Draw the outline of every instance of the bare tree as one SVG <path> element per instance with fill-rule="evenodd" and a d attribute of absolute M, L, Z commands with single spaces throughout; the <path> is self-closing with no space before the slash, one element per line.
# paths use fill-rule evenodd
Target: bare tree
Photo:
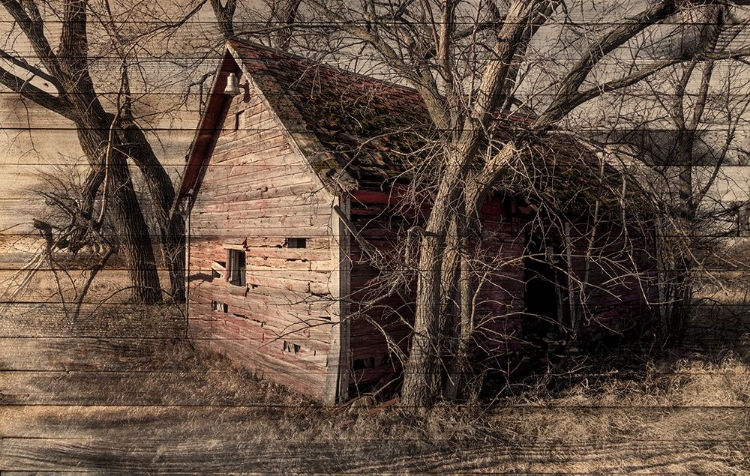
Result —
<path fill-rule="evenodd" d="M 237 12 L 237 0 L 211 0 L 210 4 L 218 25 L 219 30 L 226 40 L 235 36 L 251 37 L 257 41 L 268 42 L 272 46 L 284 50 L 289 50 L 293 39 L 294 25 L 300 20 L 298 17 L 301 0 L 274 0 L 264 3 L 259 2 L 261 7 L 251 9 L 245 5 L 241 19 L 234 19 Z M 235 21 L 240 25 L 239 31 L 235 27 Z M 258 19 L 265 19 L 259 23 Z M 242 27 L 247 24 L 247 28 Z"/>
<path fill-rule="evenodd" d="M 263 31 L 273 33 L 276 46 L 291 47 L 292 38 L 321 38 L 329 46 L 332 57 L 359 56 L 353 62 L 416 88 L 424 101 L 431 123 L 424 135 L 432 138 L 435 152 L 429 190 L 430 212 L 424 224 L 411 230 L 419 243 L 414 325 L 402 394 L 406 405 L 429 405 L 439 394 L 455 395 L 455 388 L 444 391 L 443 370 L 446 341 L 458 342 L 453 374 L 460 376 L 472 328 L 475 283 L 469 278 L 471 233 L 477 228 L 478 211 L 498 178 L 516 163 L 528 159 L 536 144 L 549 136 L 569 134 L 574 114 L 594 107 L 599 99 L 638 84 L 675 65 L 734 59 L 750 53 L 746 46 L 720 47 L 712 34 L 694 35 L 686 49 L 655 51 L 646 48 L 675 28 L 672 20 L 689 21 L 679 15 L 708 8 L 720 13 L 704 16 L 717 32 L 737 21 L 737 10 L 729 2 L 653 1 L 607 5 L 619 16 L 617 22 L 599 22 L 588 1 L 575 5 L 556 0 L 493 2 L 439 1 L 353 4 L 336 0 L 296 0 L 272 5 L 273 15 Z M 40 60 L 35 64 L 7 47 L 1 54 L 8 67 L 0 71 L 0 84 L 73 121 L 92 170 L 86 184 L 83 217 L 94 217 L 97 197 L 104 202 L 141 301 L 158 301 L 158 279 L 148 236 L 127 165 L 129 159 L 142 171 L 161 218 L 159 222 L 167 248 L 179 249 L 182 223 L 167 219 L 174 191 L 129 106 L 127 48 L 114 48 L 122 59 L 123 101 L 116 111 L 108 113 L 95 88 L 88 57 L 90 5 L 82 0 L 66 0 L 57 15 L 63 20 L 57 52 L 48 40 L 42 14 L 33 1 L 2 0 L 2 4 Z M 236 1 L 210 1 L 225 37 L 237 34 Z M 525 120 L 504 135 L 493 134 L 499 118 L 511 111 L 524 111 Z M 108 22 L 111 12 L 106 8 L 99 13 L 103 30 L 119 46 L 122 42 L 116 23 Z M 54 86 L 50 93 L 37 85 L 38 78 Z M 446 310 L 457 316 L 448 330 Z M 489 154 L 483 154 L 481 164 L 476 159 L 490 142 Z M 640 61 L 647 50 L 653 55 L 645 62 Z M 177 27 L 179 22 L 167 22 L 162 26 Z M 622 65 L 613 69 L 611 59 Z"/>
<path fill-rule="evenodd" d="M 640 86 L 619 96 L 617 124 L 612 124 L 605 138 L 611 145 L 624 144 L 620 151 L 623 156 L 637 154 L 641 162 L 648 167 L 653 180 L 642 180 L 659 203 L 662 215 L 660 257 L 662 277 L 661 302 L 664 334 L 668 341 L 677 344 L 681 342 L 695 303 L 694 295 L 700 274 L 712 278 L 704 263 L 717 257 L 716 253 L 721 249 L 721 238 L 738 231 L 726 221 L 737 221 L 735 205 L 722 203 L 715 190 L 718 183 L 732 179 L 726 176 L 726 165 L 737 165 L 744 153 L 742 133 L 747 121 L 748 99 L 747 66 L 745 62 L 719 59 L 713 56 L 735 44 L 742 29 L 737 25 L 725 24 L 725 17 L 731 12 L 721 5 L 710 5 L 698 10 L 683 13 L 691 19 L 664 39 L 660 48 L 670 50 L 695 48 L 695 38 L 699 38 L 705 49 L 703 53 L 648 78 Z"/>
<path fill-rule="evenodd" d="M 91 169 L 81 191 L 82 202 L 47 198 L 60 210 L 67 208 L 67 215 L 77 217 L 72 222 L 60 224 L 37 222 L 46 232 L 57 233 L 55 250 L 62 244 L 84 243 L 86 235 L 99 234 L 106 219 L 112 222 L 111 250 L 122 256 L 131 280 L 134 299 L 145 303 L 162 300 L 154 243 L 160 245 L 162 259 L 169 271 L 171 294 L 177 300 L 184 299 L 184 223 L 180 213 L 169 214 L 175 195 L 172 179 L 159 161 L 149 138 L 147 115 L 163 115 L 181 104 L 149 105 L 149 85 L 144 59 L 152 59 L 154 44 L 165 41 L 183 27 L 200 34 L 189 22 L 209 2 L 215 17 L 216 32 L 208 28 L 197 53 L 191 47 L 178 52 L 173 61 L 167 56 L 163 58 L 177 73 L 174 83 L 184 82 L 224 42 L 220 39 L 234 36 L 233 19 L 237 4 L 236 0 L 196 0 L 184 5 L 156 5 L 138 0 L 122 5 L 111 5 L 108 0 L 94 3 L 83 0 L 67 0 L 57 3 L 34 1 L 4 0 L 2 6 L 12 27 L 0 49 L 0 84 L 20 95 L 22 101 L 29 100 L 71 121 Z M 282 18 L 285 25 L 293 22 L 298 2 L 279 5 L 270 17 Z M 274 32 L 275 44 L 288 45 L 290 34 L 288 28 L 269 27 L 265 30 Z M 139 170 L 145 190 L 140 199 L 128 163 Z M 156 223 L 156 241 L 149 231 L 148 222 Z M 52 37 L 59 24 L 60 32 L 57 38 Z M 72 239 L 72 225 L 79 237 Z M 111 74 L 113 62 L 118 74 Z M 135 84 L 143 91 L 132 90 Z"/>
<path fill-rule="evenodd" d="M 0 50 L 0 85 L 18 93 L 23 100 L 29 100 L 71 121 L 90 167 L 78 209 L 80 233 L 85 234 L 86 227 L 98 233 L 106 215 L 113 225 L 113 245 L 123 258 L 132 282 L 133 299 L 142 302 L 154 302 L 162 299 L 154 249 L 144 215 L 144 202 L 138 200 L 128 164 L 134 164 L 142 175 L 148 191 L 149 212 L 155 215 L 165 263 L 169 270 L 172 295 L 178 300 L 184 295 L 182 244 L 184 226 L 180 215 L 168 216 L 175 194 L 171 178 L 159 161 L 137 117 L 136 95 L 132 93 L 133 70 L 141 77 L 139 53 L 151 42 L 176 29 L 197 13 L 204 2 L 197 2 L 187 14 L 154 22 L 140 23 L 138 14 L 154 19 L 167 10 L 144 2 L 134 2 L 126 8 L 119 4 L 114 11 L 108 1 L 92 5 L 84 0 L 68 0 L 57 3 L 10 0 L 2 0 L 2 6 L 12 26 Z M 101 68 L 93 68 L 92 56 L 115 58 L 120 73 L 113 77 Z M 113 84 L 119 84 L 116 101 L 108 102 L 102 91 Z M 58 25 L 60 32 L 58 38 L 50 38 Z"/>
<path fill-rule="evenodd" d="M 522 157 L 534 141 L 548 134 L 561 134 L 560 125 L 568 125 L 570 117 L 599 98 L 634 85 L 674 65 L 688 64 L 697 58 L 718 60 L 736 58 L 749 53 L 747 47 L 719 49 L 710 34 L 691 38 L 689 48 L 663 51 L 643 63 L 642 51 L 658 37 L 676 28 L 673 24 L 687 21 L 681 14 L 710 7 L 723 13 L 706 20 L 719 29 L 734 22 L 735 9 L 726 2 L 687 2 L 663 1 L 612 6 L 619 21 L 598 23 L 588 2 L 576 6 L 554 0 L 495 2 L 460 2 L 456 1 L 379 3 L 363 2 L 358 5 L 330 0 L 304 0 L 299 7 L 309 23 L 296 22 L 297 35 L 305 35 L 305 26 L 323 25 L 331 43 L 344 44 L 333 52 L 340 57 L 350 52 L 366 56 L 360 61 L 379 65 L 373 69 L 415 88 L 424 99 L 440 151 L 438 174 L 432 194 L 430 213 L 420 233 L 415 320 L 409 356 L 406 364 L 402 397 L 406 405 L 427 405 L 441 392 L 442 316 L 455 282 L 461 283 L 457 308 L 470 313 L 470 281 L 461 277 L 464 238 L 456 231 L 471 229 L 478 210 L 498 176 L 505 171 L 515 158 Z M 519 107 L 527 110 L 528 121 L 514 130 L 479 167 L 475 160 L 482 144 L 492 140 L 492 125 L 500 115 Z M 567 61 L 556 61 L 553 52 L 565 57 Z M 579 11 L 589 11 L 589 16 L 577 17 Z M 624 64 L 613 69 L 611 59 Z"/>

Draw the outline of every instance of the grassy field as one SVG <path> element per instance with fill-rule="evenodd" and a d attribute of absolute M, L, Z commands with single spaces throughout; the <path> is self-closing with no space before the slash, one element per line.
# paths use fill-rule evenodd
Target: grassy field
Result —
<path fill-rule="evenodd" d="M 107 473 L 204 473 L 219 472 L 332 474 L 414 473 L 655 474 L 750 474 L 750 365 L 741 345 L 734 350 L 693 347 L 689 350 L 626 359 L 603 356 L 579 361 L 576 372 L 541 374 L 533 385 L 521 385 L 490 402 L 459 406 L 440 404 L 429 410 L 400 408 L 397 404 L 373 406 L 362 400 L 334 408 L 323 408 L 301 396 L 263 381 L 223 359 L 196 352 L 184 338 L 184 316 L 177 306 L 139 308 L 112 299 L 101 305 L 88 305 L 74 321 L 53 298 L 56 286 L 43 272 L 31 281 L 28 291 L 0 310 L 0 472 Z M 92 302 L 114 293 L 120 279 L 113 272 L 95 287 Z"/>

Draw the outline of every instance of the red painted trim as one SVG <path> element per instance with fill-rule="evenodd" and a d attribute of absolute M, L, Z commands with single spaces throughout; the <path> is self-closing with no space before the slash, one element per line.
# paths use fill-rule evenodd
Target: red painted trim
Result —
<path fill-rule="evenodd" d="M 224 115 L 228 101 L 228 97 L 222 93 L 226 85 L 226 73 L 233 72 L 239 76 L 241 73 L 241 69 L 229 50 L 227 49 L 218 68 L 206 108 L 202 116 L 187 157 L 187 162 L 176 198 L 172 208 L 173 212 L 191 190 L 196 189 L 199 184 L 206 161 L 210 158 L 210 153 L 217 139 L 220 132 L 219 126 Z"/>
<path fill-rule="evenodd" d="M 352 199 L 362 203 L 396 205 L 400 202 L 399 198 L 390 193 L 364 190 L 357 190 L 351 193 Z"/>

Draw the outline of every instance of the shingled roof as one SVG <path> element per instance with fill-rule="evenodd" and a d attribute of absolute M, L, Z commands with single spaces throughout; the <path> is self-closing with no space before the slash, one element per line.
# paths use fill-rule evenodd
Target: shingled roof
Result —
<path fill-rule="evenodd" d="M 276 110 L 288 130 L 298 132 L 304 130 L 312 132 L 334 162 L 327 165 L 344 168 L 351 174 L 370 173 L 385 177 L 402 172 L 408 165 L 408 157 L 425 143 L 419 139 L 430 132 L 431 121 L 421 98 L 415 90 L 357 74 L 340 70 L 273 49 L 234 40 L 228 46 Z M 322 159 L 319 164 L 326 165 Z M 301 125 L 295 122 L 301 119 Z"/>
<path fill-rule="evenodd" d="M 218 122 L 228 97 L 222 93 L 229 72 L 248 77 L 265 98 L 289 134 L 321 178 L 340 176 L 360 182 L 378 182 L 387 178 L 408 177 L 405 173 L 428 155 L 429 139 L 435 132 L 422 97 L 414 89 L 335 68 L 268 47 L 230 39 L 205 112 L 192 146 L 178 201 L 194 186 L 216 134 Z M 571 139 L 554 134 L 531 146 L 531 157 L 511 168 L 496 184 L 496 190 L 522 195 L 525 187 L 533 187 L 535 197 L 546 197 L 561 209 L 581 213 L 592 202 L 608 193 L 612 202 L 619 202 L 617 189 L 622 186 L 621 174 Z M 498 120 L 494 132 L 496 140 L 511 139 L 510 129 L 527 126 L 522 118 L 509 116 Z"/>

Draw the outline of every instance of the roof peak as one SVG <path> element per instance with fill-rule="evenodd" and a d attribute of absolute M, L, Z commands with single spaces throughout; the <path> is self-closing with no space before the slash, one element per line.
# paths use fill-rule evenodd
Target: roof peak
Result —
<path fill-rule="evenodd" d="M 248 59 L 241 55 L 251 49 L 263 51 L 272 55 L 307 64 L 311 68 L 321 68 L 329 70 L 338 75 L 342 75 L 359 78 L 362 81 L 382 84 L 384 87 L 401 89 L 412 94 L 418 94 L 418 92 L 412 87 L 385 79 L 361 73 L 326 63 L 322 61 L 309 58 L 302 55 L 259 43 L 234 37 L 227 41 L 227 46 L 232 51 L 236 52 L 241 59 Z"/>

